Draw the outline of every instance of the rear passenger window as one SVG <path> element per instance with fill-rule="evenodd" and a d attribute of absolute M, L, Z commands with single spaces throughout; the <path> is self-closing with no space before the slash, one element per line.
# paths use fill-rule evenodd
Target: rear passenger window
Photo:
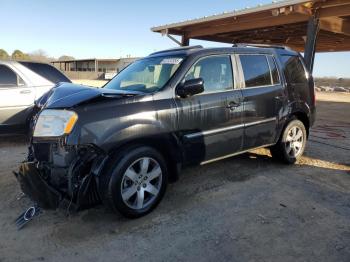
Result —
<path fill-rule="evenodd" d="M 233 75 L 231 63 L 231 60 L 229 56 L 211 56 L 201 59 L 195 63 L 186 75 L 185 80 L 200 78 L 204 79 L 204 88 L 205 92 L 213 92 L 229 90 L 233 90 Z"/>
<path fill-rule="evenodd" d="M 272 81 L 271 77 L 270 70 L 267 58 L 265 55 L 240 55 L 240 59 L 244 76 L 245 82 L 245 88 L 263 86 L 268 86 L 273 84 Z"/>
<path fill-rule="evenodd" d="M 288 82 L 291 84 L 303 84 L 307 83 L 307 79 L 305 70 L 299 57 L 295 56 L 283 55 L 281 58 L 284 65 L 284 72 Z"/>
<path fill-rule="evenodd" d="M 10 86 L 17 86 L 17 76 L 11 69 L 6 66 L 2 65 L 0 65 L 0 89 L 1 87 Z"/>

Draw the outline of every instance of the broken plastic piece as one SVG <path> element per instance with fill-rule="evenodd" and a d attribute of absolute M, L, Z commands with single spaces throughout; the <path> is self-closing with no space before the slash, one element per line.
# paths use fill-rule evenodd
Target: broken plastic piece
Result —
<path fill-rule="evenodd" d="M 41 212 L 41 210 L 39 206 L 37 205 L 33 205 L 35 206 L 30 207 L 25 211 L 17 218 L 15 222 L 18 230 L 22 229 L 25 225 L 31 221 L 34 217 L 38 216 Z"/>

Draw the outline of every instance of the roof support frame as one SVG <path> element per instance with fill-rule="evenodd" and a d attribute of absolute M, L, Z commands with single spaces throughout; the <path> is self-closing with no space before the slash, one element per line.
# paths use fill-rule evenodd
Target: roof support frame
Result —
<path fill-rule="evenodd" d="M 189 39 L 195 39 L 226 43 L 254 43 L 278 45 L 286 45 L 300 52 L 304 52 L 309 69 L 313 67 L 313 62 L 314 52 L 327 52 L 350 51 L 350 0 L 286 0 L 254 8 L 239 10 L 197 19 L 152 28 L 152 31 L 162 33 L 166 31 L 177 39 L 184 46 L 189 45 Z M 310 35 L 313 31 L 318 34 L 314 36 Z M 313 26 L 310 21 L 312 17 L 314 24 Z"/>
<path fill-rule="evenodd" d="M 169 31 L 170 30 L 166 29 L 163 31 L 162 32 L 163 37 L 165 35 L 174 42 L 180 46 L 188 46 L 189 44 L 189 38 L 185 37 L 185 35 L 182 35 L 182 37 L 181 41 L 180 41 L 170 34 L 169 35 Z"/>
<path fill-rule="evenodd" d="M 313 16 L 308 20 L 307 32 L 304 57 L 307 69 L 311 72 L 313 71 L 314 61 L 316 49 L 317 39 L 318 34 L 319 30 L 319 20 L 317 17 Z"/>

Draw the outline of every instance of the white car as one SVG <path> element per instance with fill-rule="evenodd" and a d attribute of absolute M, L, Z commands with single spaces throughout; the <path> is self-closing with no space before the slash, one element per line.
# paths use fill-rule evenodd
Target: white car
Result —
<path fill-rule="evenodd" d="M 21 132 L 25 131 L 32 113 L 34 102 L 53 87 L 60 82 L 71 82 L 66 76 L 57 69 L 49 64 L 32 62 L 0 61 L 0 134 L 8 134 Z"/>

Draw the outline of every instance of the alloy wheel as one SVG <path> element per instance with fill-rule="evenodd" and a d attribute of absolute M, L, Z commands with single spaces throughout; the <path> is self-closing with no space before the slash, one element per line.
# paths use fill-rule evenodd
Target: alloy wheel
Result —
<path fill-rule="evenodd" d="M 302 152 L 304 144 L 304 135 L 302 129 L 297 126 L 293 126 L 288 132 L 288 134 L 286 138 L 286 144 L 285 142 L 286 150 L 287 154 L 290 156 L 295 158 Z"/>
<path fill-rule="evenodd" d="M 135 161 L 128 167 L 123 175 L 121 186 L 121 193 L 123 201 L 127 206 L 133 209 L 137 210 L 142 209 L 148 206 L 153 203 L 156 199 L 160 191 L 162 183 L 162 172 L 161 168 L 159 164 L 155 159 L 147 157 L 143 157 Z"/>

